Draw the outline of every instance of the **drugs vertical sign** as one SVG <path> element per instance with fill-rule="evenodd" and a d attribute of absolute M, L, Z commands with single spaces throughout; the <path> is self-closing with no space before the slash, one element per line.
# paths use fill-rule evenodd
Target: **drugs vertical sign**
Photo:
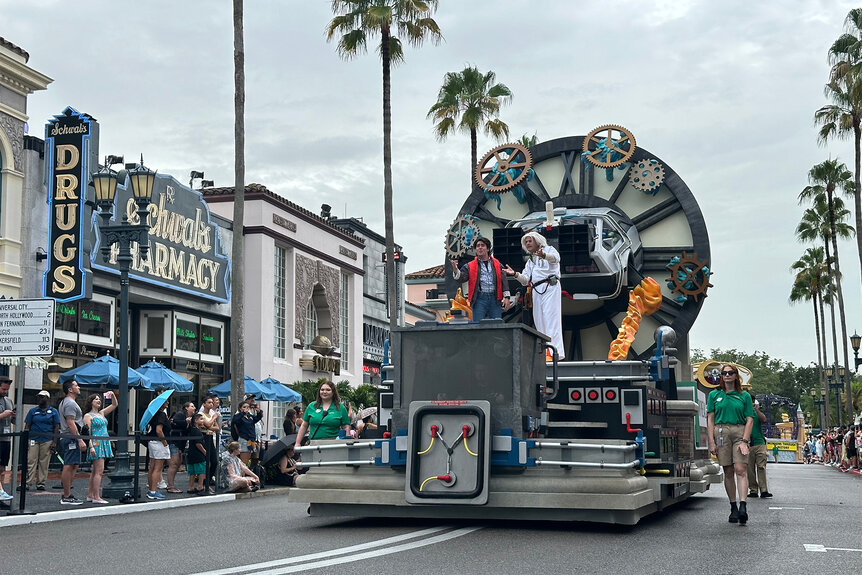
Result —
<path fill-rule="evenodd" d="M 49 229 L 49 257 L 48 267 L 43 278 L 43 295 L 64 302 L 90 298 L 92 286 L 92 278 L 89 266 L 89 247 L 84 240 L 84 231 L 90 225 L 86 203 L 87 188 L 93 168 L 97 168 L 98 124 L 92 117 L 68 107 L 46 125 L 46 159 L 51 221 Z"/>
<path fill-rule="evenodd" d="M 0 300 L 0 356 L 35 356 L 46 357 L 53 354 L 54 340 L 54 323 L 55 301 L 51 299 L 22 299 L 18 300 Z"/>

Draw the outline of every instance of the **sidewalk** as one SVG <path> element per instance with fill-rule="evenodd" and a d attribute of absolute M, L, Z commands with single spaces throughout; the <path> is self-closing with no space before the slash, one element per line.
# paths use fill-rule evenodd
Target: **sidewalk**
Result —
<path fill-rule="evenodd" d="M 63 493 L 58 472 L 50 472 L 48 478 L 45 491 L 28 490 L 26 494 L 26 510 L 36 515 L 17 515 L 20 501 L 20 492 L 14 492 L 15 499 L 5 502 L 11 505 L 11 510 L 0 507 L 0 528 L 9 526 L 77 518 L 129 513 L 175 507 L 230 501 L 243 498 L 278 495 L 286 495 L 291 488 L 278 486 L 270 486 L 253 493 L 219 493 L 215 495 L 192 495 L 185 492 L 188 486 L 188 474 L 184 472 L 176 475 L 176 486 L 184 492 L 180 494 L 167 493 L 164 489 L 159 490 L 165 495 L 166 500 L 147 500 L 146 495 L 146 473 L 139 473 L 139 498 L 137 503 L 122 504 L 116 499 L 108 499 L 109 504 L 95 504 L 84 501 L 88 490 L 89 473 L 77 473 L 72 486 L 72 495 L 85 502 L 80 505 L 60 505 Z M 102 482 L 103 488 L 111 482 L 106 476 Z M 8 483 L 4 483 L 8 490 Z"/>

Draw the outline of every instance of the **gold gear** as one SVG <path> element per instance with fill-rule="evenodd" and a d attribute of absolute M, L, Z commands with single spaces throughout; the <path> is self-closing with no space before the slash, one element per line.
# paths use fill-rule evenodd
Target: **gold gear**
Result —
<path fill-rule="evenodd" d="M 508 191 L 524 181 L 527 177 L 533 163 L 529 150 L 521 144 L 513 143 L 508 143 L 494 148 L 484 155 L 477 165 L 474 176 L 477 183 L 483 190 L 493 193 L 498 193 Z M 520 173 L 513 179 L 508 173 L 508 169 L 519 169 Z M 507 158 L 501 157 L 501 153 L 507 153 Z M 486 183 L 485 178 L 490 175 L 490 179 Z"/>
<path fill-rule="evenodd" d="M 587 154 L 586 158 L 592 165 L 602 168 L 613 168 L 621 165 L 631 158 L 636 148 L 636 139 L 630 131 L 618 125 L 609 124 L 597 127 L 585 136 L 582 147 L 582 151 Z M 601 160 L 604 149 L 596 147 L 602 139 L 606 140 L 606 147 L 623 155 L 620 159 L 612 161 Z M 618 132 L 620 137 L 614 138 L 614 132 Z M 628 149 L 619 145 L 628 143 Z"/>
<path fill-rule="evenodd" d="M 707 265 L 707 262 L 702 262 L 697 259 L 697 254 L 693 254 L 689 257 L 684 250 L 678 263 L 668 265 L 671 275 L 667 280 L 675 285 L 671 291 L 678 292 L 687 297 L 692 295 L 696 303 L 701 294 L 705 299 L 708 287 L 713 287 L 709 280 L 709 275 L 703 272 L 702 268 Z M 691 282 L 695 287 L 691 289 L 684 287 L 687 282 Z M 685 276 L 681 281 L 679 278 L 679 272 L 683 272 Z"/>

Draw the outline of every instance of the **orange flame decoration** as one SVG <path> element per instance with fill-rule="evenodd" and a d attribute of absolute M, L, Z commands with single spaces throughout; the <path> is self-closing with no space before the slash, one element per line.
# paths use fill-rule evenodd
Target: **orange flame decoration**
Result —
<path fill-rule="evenodd" d="M 661 287 L 655 279 L 647 277 L 636 287 L 630 293 L 627 313 L 621 324 L 617 338 L 611 343 L 608 356 L 608 360 L 623 360 L 627 358 L 630 346 L 634 340 L 640 324 L 642 317 L 653 314 L 660 308 L 662 301 Z"/>
<path fill-rule="evenodd" d="M 472 321 L 472 309 L 469 301 L 464 298 L 462 294 L 462 289 L 458 288 L 455 298 L 450 300 L 451 306 L 451 310 L 455 310 L 458 309 L 466 311 L 467 315 L 469 321 Z M 451 318 L 451 315 L 446 318 L 447 323 Z"/>

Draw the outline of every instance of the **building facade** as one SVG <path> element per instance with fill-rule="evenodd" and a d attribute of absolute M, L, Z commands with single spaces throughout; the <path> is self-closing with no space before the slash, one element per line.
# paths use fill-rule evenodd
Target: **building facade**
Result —
<path fill-rule="evenodd" d="M 408 304 L 408 322 L 413 323 L 420 320 L 434 320 L 440 322 L 445 321 L 451 306 L 445 290 L 445 269 L 443 265 L 439 265 L 406 274 L 405 279 Z M 434 316 L 429 318 L 428 314 Z"/>
<path fill-rule="evenodd" d="M 245 191 L 244 234 L 245 301 L 244 306 L 245 333 L 244 337 L 246 373 L 256 379 L 271 377 L 286 384 L 323 378 L 349 382 L 353 387 L 362 383 L 362 295 L 364 271 L 361 266 L 365 246 L 361 238 L 257 184 L 248 184 Z M 325 336 L 336 349 L 337 369 L 329 372 L 306 360 L 311 354 L 309 347 L 316 335 Z M 227 219 L 233 216 L 233 187 L 204 189 L 204 194 L 213 212 Z M 276 427 L 283 408 L 279 407 L 268 416 Z"/>

